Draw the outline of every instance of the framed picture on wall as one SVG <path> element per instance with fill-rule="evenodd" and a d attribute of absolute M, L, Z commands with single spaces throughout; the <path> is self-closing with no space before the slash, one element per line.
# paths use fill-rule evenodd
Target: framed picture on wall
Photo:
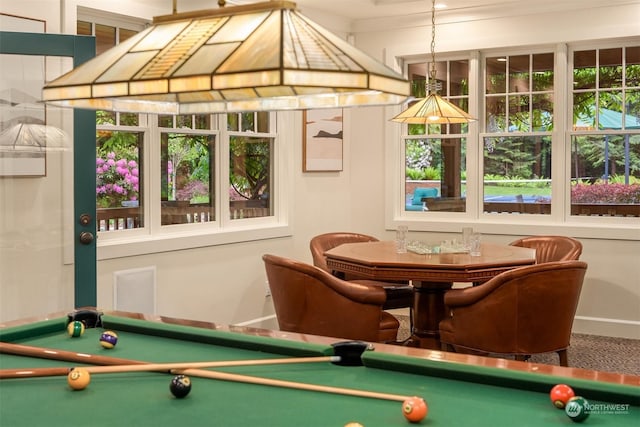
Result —
<path fill-rule="evenodd" d="M 317 110 L 307 110 L 303 112 L 304 129 L 303 132 L 303 172 L 339 171 L 343 170 L 343 109 L 319 109 Z"/>
<path fill-rule="evenodd" d="M 41 92 L 45 79 L 45 61 L 43 56 L 4 54 L 0 54 L 0 130 L 0 176 L 23 177 L 37 177 L 46 175 L 46 161 L 47 139 L 53 138 L 52 131 L 46 124 L 45 106 L 41 102 Z M 0 30 L 4 31 L 38 33 L 45 33 L 46 21 L 4 14 L 0 14 Z"/>

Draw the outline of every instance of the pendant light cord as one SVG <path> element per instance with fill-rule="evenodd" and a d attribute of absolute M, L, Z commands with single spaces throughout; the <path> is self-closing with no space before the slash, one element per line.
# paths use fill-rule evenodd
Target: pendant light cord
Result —
<path fill-rule="evenodd" d="M 431 51 L 431 62 L 430 79 L 435 81 L 436 75 L 435 50 L 435 38 L 436 34 L 435 25 L 435 0 L 432 0 L 432 8 L 431 12 L 432 18 L 432 28 Z"/>

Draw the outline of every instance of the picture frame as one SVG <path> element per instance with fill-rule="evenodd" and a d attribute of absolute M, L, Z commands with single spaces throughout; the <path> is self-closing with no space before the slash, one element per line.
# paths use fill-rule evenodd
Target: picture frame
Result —
<path fill-rule="evenodd" d="M 334 172 L 343 170 L 343 109 L 318 109 L 303 111 L 303 172 Z"/>
<path fill-rule="evenodd" d="M 47 140 L 52 135 L 51 128 L 46 125 L 46 108 L 41 102 L 41 90 L 45 81 L 45 60 L 44 56 L 0 54 L 0 125 L 0 177 L 46 177 L 46 162 Z M 0 30 L 7 31 L 33 33 L 46 33 L 46 21 L 0 13 Z"/>

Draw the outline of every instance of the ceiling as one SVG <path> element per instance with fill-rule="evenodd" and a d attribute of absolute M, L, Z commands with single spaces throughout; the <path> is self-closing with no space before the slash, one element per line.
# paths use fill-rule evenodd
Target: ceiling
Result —
<path fill-rule="evenodd" d="M 450 0 L 436 0 L 436 4 L 444 4 L 446 8 L 438 11 L 437 15 L 448 16 L 451 21 L 456 15 L 464 19 L 470 19 L 499 14 L 526 14 L 546 11 L 569 10 L 576 10 L 594 7 L 613 7 L 618 4 L 640 3 L 640 0 L 607 0 L 606 3 L 601 0 Z M 339 16 L 352 21 L 358 21 L 430 13 L 431 7 L 431 0 L 292 0 L 300 11 L 310 10 Z M 217 8 L 217 0 L 177 0 L 177 11 L 210 9 Z M 260 2 L 266 0 L 226 0 L 227 6 L 247 4 Z M 157 7 L 162 2 L 167 2 L 167 9 L 170 10 L 172 0 L 133 0 L 137 2 L 152 4 Z"/>
<path fill-rule="evenodd" d="M 446 7 L 437 11 L 439 22 L 457 22 L 483 19 L 500 16 L 530 15 L 540 13 L 608 7 L 627 4 L 640 4 L 640 0 L 581 0 L 436 0 L 436 4 L 442 4 Z M 421 19 L 430 17 L 431 0 L 291 0 L 303 14 L 313 16 L 313 12 L 339 17 L 350 23 L 373 21 L 411 16 Z M 159 11 L 158 15 L 170 13 L 174 3 L 178 12 L 214 9 L 218 8 L 218 0 L 128 0 Z M 263 2 L 268 0 L 226 0 L 227 6 L 240 5 Z"/>

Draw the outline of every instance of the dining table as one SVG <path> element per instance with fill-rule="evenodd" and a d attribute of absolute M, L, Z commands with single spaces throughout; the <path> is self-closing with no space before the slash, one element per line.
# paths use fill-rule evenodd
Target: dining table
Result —
<path fill-rule="evenodd" d="M 480 256 L 471 256 L 468 251 L 440 251 L 435 249 L 427 253 L 410 251 L 398 252 L 395 241 L 376 241 L 343 244 L 324 252 L 327 264 L 333 271 L 347 274 L 353 278 L 383 281 L 411 281 L 414 291 L 413 314 L 411 336 L 405 341 L 406 345 L 440 350 L 439 331 L 439 324 L 447 314 L 444 298 L 446 291 L 459 284 L 478 285 L 505 271 L 536 263 L 535 249 L 525 248 L 482 241 Z"/>

